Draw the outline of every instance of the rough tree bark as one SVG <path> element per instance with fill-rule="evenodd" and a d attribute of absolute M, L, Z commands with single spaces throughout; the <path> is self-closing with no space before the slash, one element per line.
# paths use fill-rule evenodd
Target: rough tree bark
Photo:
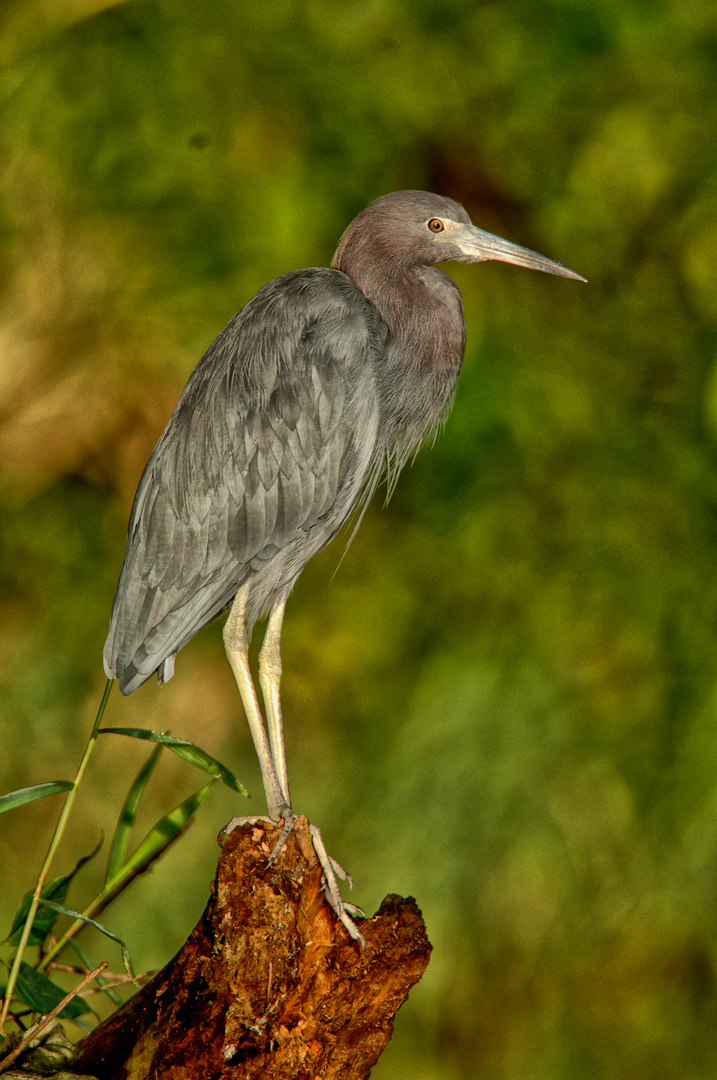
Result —
<path fill-rule="evenodd" d="M 267 858 L 279 832 L 267 821 L 235 828 L 225 840 L 207 908 L 187 942 L 172 961 L 128 1002 L 82 1041 L 71 1070 L 106 1080 L 138 1080 L 147 1076 L 171 1080 L 316 1080 L 359 1080 L 366 1077 L 392 1035 L 394 1015 L 426 968 L 431 950 L 422 918 L 413 898 L 387 897 L 374 917 L 360 922 L 366 948 L 353 941 L 325 902 L 321 888 L 321 869 L 314 852 L 306 819 L 299 817 L 278 862 L 267 870 Z"/>

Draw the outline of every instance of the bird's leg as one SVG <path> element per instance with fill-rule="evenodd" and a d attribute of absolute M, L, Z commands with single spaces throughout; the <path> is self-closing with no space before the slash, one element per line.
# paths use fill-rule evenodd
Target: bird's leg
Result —
<path fill-rule="evenodd" d="M 281 788 L 288 803 L 291 804 L 284 743 L 282 714 L 280 696 L 280 682 L 282 671 L 280 648 L 280 638 L 286 602 L 285 600 L 275 606 L 270 615 L 262 647 L 259 654 L 259 678 L 265 705 L 269 737 L 274 764 Z"/>
<path fill-rule="evenodd" d="M 236 595 L 223 632 L 226 653 L 238 686 L 259 761 L 269 816 L 274 822 L 283 819 L 284 827 L 270 858 L 270 863 L 277 857 L 291 830 L 294 818 L 289 801 L 282 790 L 267 738 L 262 715 L 251 674 L 248 656 L 249 641 L 246 626 L 246 605 L 249 587 L 247 583 Z"/>
<path fill-rule="evenodd" d="M 280 650 L 280 638 L 286 602 L 282 600 L 271 612 L 259 658 L 259 677 L 266 710 L 273 760 L 282 790 L 289 801 L 289 786 L 284 743 L 280 691 L 282 668 Z M 310 822 L 309 828 L 314 848 L 323 870 L 323 885 L 326 899 L 351 936 L 363 945 L 364 939 L 348 913 L 364 915 L 360 909 L 343 901 L 337 880 L 337 876 L 353 885 L 350 875 L 328 854 L 318 827 Z"/>
<path fill-rule="evenodd" d="M 278 857 L 290 833 L 295 818 L 290 804 L 280 699 L 280 679 L 281 675 L 280 636 L 285 606 L 285 601 L 278 604 L 271 613 L 259 659 L 259 676 L 266 709 L 270 743 L 267 736 L 249 665 L 246 623 L 247 584 L 236 595 L 223 633 L 226 652 L 238 685 L 259 760 L 270 818 L 274 820 L 284 819 L 284 826 L 269 858 L 269 866 Z M 313 845 L 323 871 L 323 886 L 326 899 L 351 936 L 363 945 L 364 940 L 350 914 L 364 914 L 359 908 L 343 902 L 336 878 L 340 877 L 351 882 L 350 878 L 339 864 L 328 855 L 318 828 L 311 823 L 310 828 Z M 236 819 L 227 829 L 244 819 Z"/>

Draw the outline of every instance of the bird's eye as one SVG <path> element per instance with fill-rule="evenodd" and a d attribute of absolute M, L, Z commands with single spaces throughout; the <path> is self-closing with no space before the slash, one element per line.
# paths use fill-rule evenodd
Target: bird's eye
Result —
<path fill-rule="evenodd" d="M 436 233 L 442 232 L 444 229 L 444 225 L 442 221 L 438 218 L 434 218 L 429 220 L 427 224 L 429 229 L 433 232 Z"/>

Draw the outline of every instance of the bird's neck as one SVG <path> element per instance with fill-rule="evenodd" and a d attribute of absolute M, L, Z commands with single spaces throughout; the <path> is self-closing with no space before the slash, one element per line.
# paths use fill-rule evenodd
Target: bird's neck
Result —
<path fill-rule="evenodd" d="M 409 269 L 390 266 L 381 274 L 373 273 L 366 282 L 352 274 L 352 279 L 379 311 L 389 330 L 386 353 L 378 373 L 384 416 L 383 430 L 391 433 L 391 445 L 385 449 L 396 472 L 424 440 L 435 432 L 447 415 L 454 397 L 465 345 L 465 327 L 459 289 L 448 276 L 430 266 Z"/>
<path fill-rule="evenodd" d="M 378 310 L 389 329 L 391 347 L 398 353 L 406 371 L 458 378 L 465 344 L 465 327 L 459 289 L 447 275 L 432 267 L 421 266 L 408 269 L 389 264 L 376 270 L 364 281 L 361 274 L 349 275 Z"/>

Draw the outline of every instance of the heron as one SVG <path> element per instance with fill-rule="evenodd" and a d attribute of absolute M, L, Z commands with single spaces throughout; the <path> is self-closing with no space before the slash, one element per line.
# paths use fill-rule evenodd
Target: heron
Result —
<path fill-rule="evenodd" d="M 105 672 L 127 696 L 156 672 L 160 684 L 172 678 L 177 652 L 206 625 L 228 609 L 223 638 L 259 760 L 269 819 L 284 826 L 268 862 L 276 860 L 294 823 L 283 735 L 280 638 L 287 599 L 304 565 L 332 539 L 353 514 L 359 517 L 381 479 L 390 495 L 405 462 L 442 425 L 453 402 L 465 347 L 465 324 L 459 288 L 436 264 L 497 260 L 581 281 L 586 280 L 560 263 L 474 226 L 462 204 L 437 194 L 411 190 L 382 195 L 365 208 L 344 231 L 330 266 L 291 271 L 268 283 L 229 321 L 195 367 L 141 476 L 130 515 L 125 554 L 104 651 Z M 327 853 L 318 827 L 311 825 L 313 841 L 322 866 L 325 897 L 353 938 L 362 938 L 351 915 L 358 910 L 343 901 L 335 878 L 346 873 Z M 263 712 L 250 669 L 248 649 L 254 623 L 268 616 L 258 663 Z"/>

